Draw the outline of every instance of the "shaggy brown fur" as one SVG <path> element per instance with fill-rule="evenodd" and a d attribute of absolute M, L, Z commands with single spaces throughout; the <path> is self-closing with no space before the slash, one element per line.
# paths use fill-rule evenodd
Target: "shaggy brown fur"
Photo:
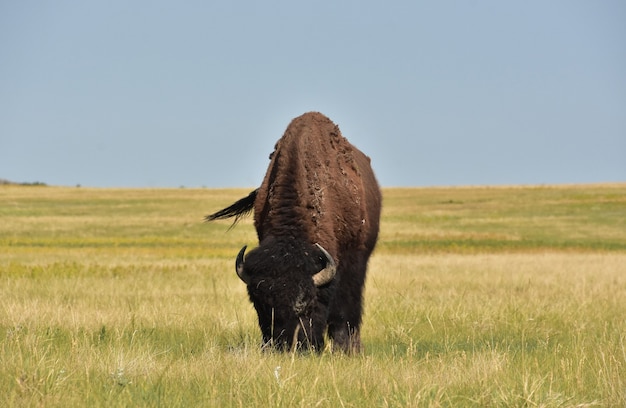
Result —
<path fill-rule="evenodd" d="M 257 278 L 253 284 L 248 281 L 248 291 L 257 311 L 264 341 L 289 350 L 291 341 L 297 339 L 298 345 L 310 346 L 319 350 L 323 345 L 323 334 L 327 327 L 329 336 L 338 347 L 346 351 L 357 351 L 361 348 L 359 331 L 362 313 L 362 295 L 368 258 L 375 246 L 378 234 L 381 205 L 381 194 L 370 164 L 370 159 L 347 141 L 336 125 L 321 113 L 311 112 L 294 119 L 276 145 L 266 174 L 260 188 L 230 207 L 209 216 L 207 220 L 237 216 L 253 207 L 259 247 L 249 253 L 245 263 L 249 275 Z M 324 267 L 323 258 L 313 246 L 316 242 L 328 251 L 337 264 L 337 273 L 333 283 L 316 289 L 311 284 L 311 275 Z M 283 285 L 270 284 L 265 291 L 262 286 L 268 282 L 279 283 Z M 309 261 L 303 259 L 312 256 L 316 259 Z M 307 307 L 293 307 L 296 303 Z M 291 310 L 303 310 L 294 314 Z"/>

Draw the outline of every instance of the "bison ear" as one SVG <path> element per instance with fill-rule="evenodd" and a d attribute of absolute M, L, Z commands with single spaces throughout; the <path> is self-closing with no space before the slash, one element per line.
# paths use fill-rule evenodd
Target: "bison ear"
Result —
<path fill-rule="evenodd" d="M 248 284 L 250 281 L 250 277 L 244 270 L 244 256 L 247 246 L 244 245 L 238 254 L 236 260 L 236 272 L 238 276 L 244 283 Z"/>
<path fill-rule="evenodd" d="M 313 282 L 316 287 L 322 286 L 328 283 L 333 280 L 336 274 L 336 266 L 335 262 L 330 254 L 320 245 L 317 243 L 315 244 L 318 248 L 324 255 L 326 259 L 326 267 L 312 276 Z"/>

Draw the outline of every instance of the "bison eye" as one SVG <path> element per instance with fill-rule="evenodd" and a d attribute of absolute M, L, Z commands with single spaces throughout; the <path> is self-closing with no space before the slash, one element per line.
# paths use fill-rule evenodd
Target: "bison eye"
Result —
<path fill-rule="evenodd" d="M 301 291 L 295 301 L 293 306 L 293 310 L 296 314 L 297 315 L 301 315 L 305 310 L 306 309 L 307 303 L 304 299 L 304 292 Z"/>

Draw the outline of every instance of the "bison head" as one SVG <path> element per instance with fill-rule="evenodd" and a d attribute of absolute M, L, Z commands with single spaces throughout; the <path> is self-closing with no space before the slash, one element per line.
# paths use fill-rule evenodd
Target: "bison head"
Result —
<path fill-rule="evenodd" d="M 242 248 L 237 257 L 236 264 L 236 271 L 241 280 L 246 283 L 249 296 L 257 312 L 259 324 L 265 346 L 272 346 L 280 350 L 303 349 L 313 349 L 319 351 L 323 348 L 329 301 L 334 288 L 335 263 L 331 255 L 318 244 L 314 245 L 293 240 L 285 241 L 269 240 L 253 250 L 244 258 L 246 247 Z"/>

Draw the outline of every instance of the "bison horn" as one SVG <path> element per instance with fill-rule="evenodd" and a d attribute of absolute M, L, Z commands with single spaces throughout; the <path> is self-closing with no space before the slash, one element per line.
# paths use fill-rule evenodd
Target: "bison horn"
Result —
<path fill-rule="evenodd" d="M 328 283 L 335 277 L 336 271 L 336 265 L 331 255 L 320 245 L 317 243 L 315 244 L 327 259 L 326 267 L 312 276 L 313 282 L 316 287 L 322 286 Z"/>
<path fill-rule="evenodd" d="M 238 254 L 236 260 L 236 272 L 238 276 L 244 283 L 248 284 L 250 280 L 250 276 L 246 273 L 244 271 L 244 256 L 247 246 L 244 245 L 243 247 Z"/>

